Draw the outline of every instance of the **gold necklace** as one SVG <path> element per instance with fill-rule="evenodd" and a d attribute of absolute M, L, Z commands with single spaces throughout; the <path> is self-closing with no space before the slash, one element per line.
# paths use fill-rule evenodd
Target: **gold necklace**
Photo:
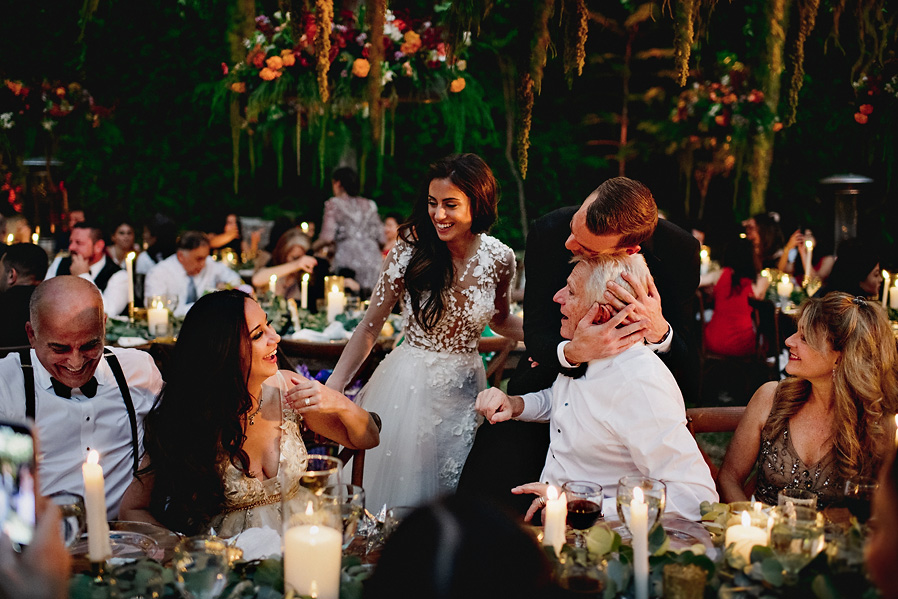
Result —
<path fill-rule="evenodd" d="M 254 425 L 254 418 L 260 411 L 262 407 L 262 403 L 263 399 L 261 397 L 260 400 L 258 407 L 250 414 L 247 417 L 250 425 Z"/>

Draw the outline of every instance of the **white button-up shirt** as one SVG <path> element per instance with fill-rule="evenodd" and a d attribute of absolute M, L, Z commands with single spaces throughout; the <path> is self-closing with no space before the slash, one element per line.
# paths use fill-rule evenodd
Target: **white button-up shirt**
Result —
<path fill-rule="evenodd" d="M 88 272 L 77 275 L 80 277 L 93 282 L 102 269 L 105 267 L 107 258 L 105 254 L 99 261 L 89 266 Z M 53 261 L 50 265 L 44 279 L 45 280 L 56 277 L 57 275 L 58 268 L 63 258 L 64 257 L 60 255 L 55 257 Z"/>
<path fill-rule="evenodd" d="M 700 502 L 716 502 L 718 497 L 709 469 L 686 425 L 685 408 L 682 395 L 672 374 L 647 345 L 637 344 L 617 356 L 590 362 L 584 376 L 576 379 L 560 375 L 550 389 L 524 395 L 524 409 L 518 420 L 550 422 L 550 447 L 540 480 L 555 485 L 572 480 L 584 480 L 602 484 L 605 497 L 615 497 L 618 480 L 626 475 L 645 476 L 661 480 L 667 484 L 666 510 L 694 520 L 700 519 Z"/>
<path fill-rule="evenodd" d="M 176 253 L 151 268 L 146 276 L 144 284 L 144 298 L 150 298 L 155 295 L 176 295 L 178 299 L 178 305 L 173 312 L 177 316 L 183 316 L 193 304 L 187 304 L 188 280 L 191 278 L 178 260 Z M 243 284 L 243 279 L 238 273 L 223 263 L 216 261 L 207 256 L 205 265 L 200 273 L 192 277 L 195 285 L 197 299 L 207 292 L 215 291 L 220 283 L 236 287 Z"/>
<path fill-rule="evenodd" d="M 97 394 L 92 398 L 85 397 L 79 389 L 73 390 L 71 399 L 60 398 L 53 393 L 49 374 L 31 350 L 35 389 L 35 415 L 39 452 L 37 457 L 41 494 L 46 495 L 61 491 L 84 495 L 82 466 L 90 449 L 98 450 L 104 472 L 107 512 L 109 519 L 117 517 L 121 499 L 132 478 L 133 460 L 132 437 L 128 412 L 113 373 L 105 358 L 101 359 L 95 374 L 98 384 Z M 139 350 L 116 348 L 114 352 L 119 361 L 129 387 L 137 421 L 139 448 L 143 446 L 143 422 L 162 387 L 162 378 L 151 356 Z M 19 353 L 13 353 L 0 360 L 0 418 L 15 422 L 24 422 L 26 414 L 24 380 Z"/>

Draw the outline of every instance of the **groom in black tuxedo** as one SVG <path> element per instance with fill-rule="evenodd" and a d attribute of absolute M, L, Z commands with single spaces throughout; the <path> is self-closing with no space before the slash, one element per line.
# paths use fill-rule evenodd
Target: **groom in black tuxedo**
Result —
<path fill-rule="evenodd" d="M 525 261 L 524 333 L 527 350 L 508 386 L 508 394 L 519 395 L 550 387 L 559 373 L 578 377 L 588 361 L 617 355 L 637 342 L 649 343 L 674 374 L 687 401 L 698 399 L 698 350 L 689 333 L 693 302 L 700 276 L 699 243 L 690 233 L 658 217 L 653 194 L 641 183 L 621 176 L 605 181 L 579 206 L 561 208 L 535 220 L 528 236 Z M 511 495 L 511 487 L 538 480 L 550 441 L 547 423 L 510 422 L 501 427 L 481 425 L 461 476 L 458 492 L 484 494 L 522 513 L 530 502 L 526 497 Z M 631 303 L 633 312 L 621 328 L 594 323 L 598 303 L 578 325 L 572 341 L 562 339 L 559 324 L 562 315 L 552 296 L 564 286 L 573 268 L 572 255 L 592 255 L 612 252 L 643 253 L 655 282 L 648 290 L 634 280 L 635 298 L 611 282 L 605 300 L 619 310 Z"/>

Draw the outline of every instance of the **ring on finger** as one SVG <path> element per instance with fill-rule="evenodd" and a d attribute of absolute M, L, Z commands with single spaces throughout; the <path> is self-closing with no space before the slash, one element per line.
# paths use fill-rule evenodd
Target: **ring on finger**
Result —
<path fill-rule="evenodd" d="M 545 506 L 547 502 L 546 498 L 541 496 L 541 497 L 538 498 L 538 503 L 540 507 L 544 507 Z"/>
<path fill-rule="evenodd" d="M 311 405 L 311 398 L 306 398 L 305 400 L 305 404 L 307 407 Z"/>

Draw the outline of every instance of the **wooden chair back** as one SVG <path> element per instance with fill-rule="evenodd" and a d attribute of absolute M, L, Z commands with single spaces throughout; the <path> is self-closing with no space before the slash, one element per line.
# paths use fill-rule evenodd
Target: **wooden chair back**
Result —
<path fill-rule="evenodd" d="M 351 483 L 363 488 L 363 481 L 365 454 L 366 450 L 362 449 L 356 449 L 344 448 L 339 452 L 338 456 L 345 466 L 352 459 Z M 371 411 L 371 415 L 377 427 L 378 431 L 382 430 L 382 421 L 379 415 Z"/>
<path fill-rule="evenodd" d="M 724 432 L 734 432 L 738 425 L 745 411 L 745 406 L 735 406 L 731 407 L 716 407 L 690 408 L 686 410 L 687 428 L 694 437 L 701 433 Z M 712 477 L 716 480 L 719 470 L 699 443 L 697 443 L 698 447 L 710 470 Z"/>
<path fill-rule="evenodd" d="M 488 360 L 486 367 L 486 374 L 487 380 L 492 386 L 499 387 L 503 377 L 507 361 L 511 351 L 516 347 L 517 343 L 513 339 L 498 335 L 487 337 L 481 337 L 478 346 L 478 352 L 482 354 L 493 354 Z"/>

